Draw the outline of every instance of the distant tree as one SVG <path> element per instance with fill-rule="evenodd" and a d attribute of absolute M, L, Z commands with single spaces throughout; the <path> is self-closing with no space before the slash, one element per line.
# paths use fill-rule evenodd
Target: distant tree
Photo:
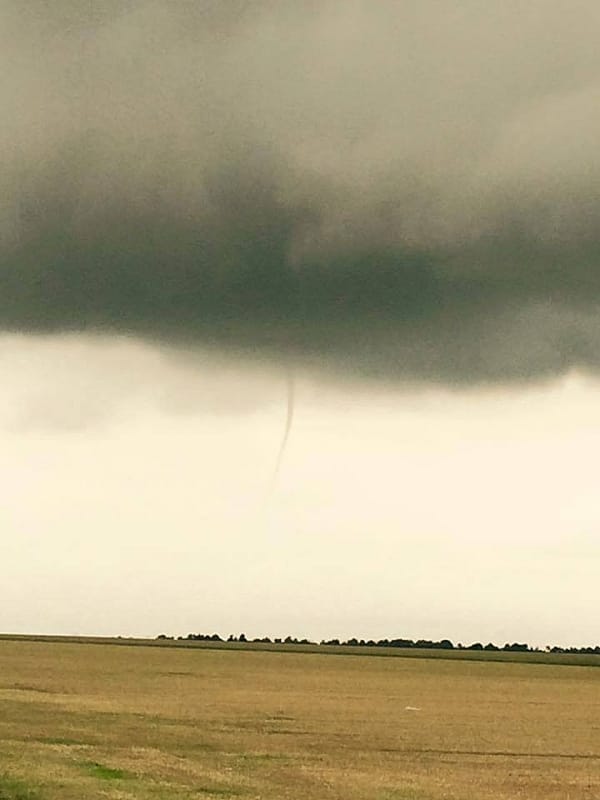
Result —
<path fill-rule="evenodd" d="M 600 655 L 600 645 L 579 647 L 563 647 L 555 645 L 546 645 L 543 651 L 536 647 L 531 647 L 526 643 L 507 643 L 501 648 L 489 641 L 484 647 L 479 641 L 467 646 L 460 642 L 455 646 L 449 638 L 438 641 L 423 639 L 413 640 L 400 638 L 392 639 L 368 640 L 352 637 L 342 642 L 337 638 L 320 641 L 320 645 L 328 646 L 375 647 L 386 647 L 458 650 L 525 652 L 535 653 L 546 652 L 556 654 L 593 654 Z M 299 639 L 287 635 L 284 640 L 275 637 L 272 641 L 269 637 L 253 638 L 252 642 L 265 643 L 311 645 L 316 643 L 306 638 Z M 189 633 L 185 636 L 177 635 L 177 640 L 216 642 L 225 641 L 217 634 Z M 239 642 L 244 643 L 248 641 L 246 634 L 242 633 L 238 636 L 231 634 L 227 638 L 226 642 Z M 176 637 L 162 633 L 156 636 L 156 640 L 163 641 L 172 640 Z"/>
<path fill-rule="evenodd" d="M 414 646 L 417 648 L 424 649 L 430 649 L 434 648 L 434 644 L 431 640 L 427 640 L 421 639 L 416 642 Z"/>

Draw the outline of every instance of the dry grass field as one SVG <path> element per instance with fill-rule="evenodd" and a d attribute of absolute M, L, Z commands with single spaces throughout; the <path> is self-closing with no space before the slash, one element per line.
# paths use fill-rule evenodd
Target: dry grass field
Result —
<path fill-rule="evenodd" d="M 170 800 L 200 798 L 339 800 L 567 800 L 600 798 L 600 671 L 599 667 L 464 660 L 276 652 L 255 650 L 160 647 L 127 647 L 105 644 L 0 640 L 0 800 L 86 800 L 96 798 Z"/>

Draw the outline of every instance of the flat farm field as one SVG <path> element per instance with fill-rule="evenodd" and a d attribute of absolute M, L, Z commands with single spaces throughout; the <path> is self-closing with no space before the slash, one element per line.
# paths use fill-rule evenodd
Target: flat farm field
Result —
<path fill-rule="evenodd" d="M 596 666 L 351 655 L 302 652 L 138 646 L 65 642 L 0 640 L 0 800 L 92 800 L 96 798 L 170 800 L 224 798 L 279 800 L 551 800 L 600 799 L 600 669 Z"/>

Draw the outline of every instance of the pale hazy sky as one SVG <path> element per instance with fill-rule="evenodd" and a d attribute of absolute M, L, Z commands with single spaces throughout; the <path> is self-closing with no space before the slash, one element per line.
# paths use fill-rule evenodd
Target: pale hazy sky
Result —
<path fill-rule="evenodd" d="M 74 633 L 245 632 L 249 635 L 390 636 L 598 644 L 597 626 L 600 504 L 596 484 L 600 347 L 600 5 L 594 0 L 179 0 L 0 0 L 0 334 L 1 538 L 0 630 Z M 267 493 L 285 419 L 287 369 L 296 373 L 296 416 L 277 489 Z"/>
<path fill-rule="evenodd" d="M 3 581 L 0 590 L 0 627 L 3 631 L 150 635 L 196 631 L 257 635 L 450 637 L 454 639 L 577 644 L 598 640 L 597 622 L 600 509 L 597 475 L 600 384 L 575 373 L 518 391 L 375 387 L 297 376 L 296 416 L 277 488 L 269 495 L 269 485 L 285 419 L 286 390 L 283 372 L 219 359 L 202 351 L 171 354 L 132 340 L 112 338 L 37 338 L 5 336 L 0 341 L 2 451 L 0 458 Z"/>

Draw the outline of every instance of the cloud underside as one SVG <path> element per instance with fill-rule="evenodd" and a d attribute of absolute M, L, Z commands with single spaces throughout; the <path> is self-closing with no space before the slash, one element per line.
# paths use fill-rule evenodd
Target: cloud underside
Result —
<path fill-rule="evenodd" d="M 600 65 L 594 33 L 600 15 L 594 3 L 504 3 L 494 10 L 475 4 L 403 3 L 181 3 L 115 2 L 86 10 L 78 3 L 2 3 L 3 109 L 8 124 L 0 135 L 0 175 L 4 188 L 0 209 L 0 324 L 5 330 L 130 332 L 153 340 L 214 345 L 269 359 L 294 359 L 316 367 L 393 380 L 403 378 L 442 382 L 514 381 L 558 374 L 573 367 L 596 369 L 600 361 L 600 182 Z"/>

